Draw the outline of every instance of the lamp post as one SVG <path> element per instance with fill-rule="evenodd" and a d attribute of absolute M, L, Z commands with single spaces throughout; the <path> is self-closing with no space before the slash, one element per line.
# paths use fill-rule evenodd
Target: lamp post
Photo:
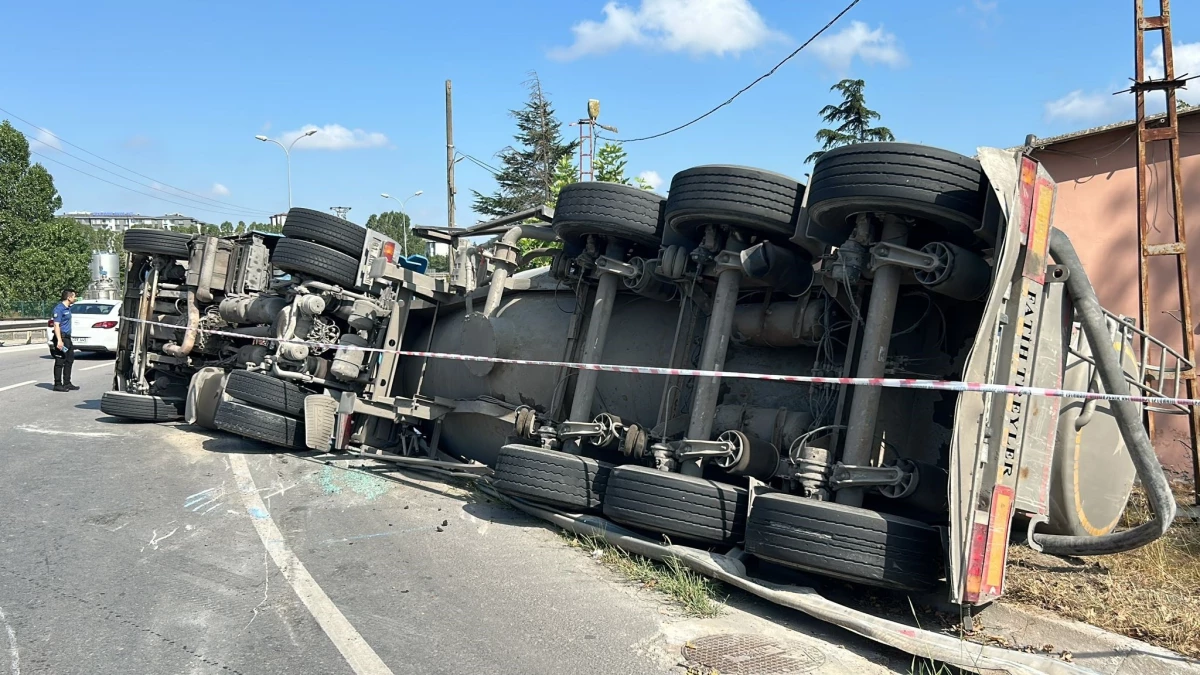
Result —
<path fill-rule="evenodd" d="M 381 197 L 394 200 L 400 204 L 400 211 L 403 217 L 407 219 L 407 214 L 405 210 L 405 205 L 408 200 L 423 194 L 423 190 L 419 190 L 403 200 L 397 198 L 386 193 L 381 193 Z M 407 239 L 412 227 L 403 227 L 402 221 L 402 232 L 403 236 L 402 249 L 404 257 L 408 258 L 407 249 Z"/>
<path fill-rule="evenodd" d="M 288 191 L 289 195 L 288 199 L 289 211 L 292 206 L 292 193 L 290 163 L 290 150 L 295 143 L 302 139 L 317 133 L 318 129 L 310 129 L 299 136 L 286 146 L 274 139 L 271 139 L 263 135 L 256 135 L 255 138 L 260 141 L 274 143 L 284 150 L 287 164 Z"/>

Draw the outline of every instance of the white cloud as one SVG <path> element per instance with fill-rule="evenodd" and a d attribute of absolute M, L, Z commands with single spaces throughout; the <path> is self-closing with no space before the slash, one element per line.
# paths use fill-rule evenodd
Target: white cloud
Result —
<path fill-rule="evenodd" d="M 317 133 L 296 143 L 295 149 L 316 150 L 339 150 L 384 147 L 389 146 L 389 141 L 385 134 L 378 132 L 369 132 L 362 129 L 348 129 L 338 124 L 328 124 L 322 127 L 308 124 L 295 131 L 284 132 L 279 139 L 284 145 L 288 145 L 311 130 L 317 130 Z"/>
<path fill-rule="evenodd" d="M 1176 77 L 1200 75 L 1200 42 L 1178 44 L 1174 45 L 1173 53 L 1174 61 L 1174 73 Z M 1160 78 L 1164 77 L 1163 49 L 1161 45 L 1154 49 L 1146 59 L 1146 72 L 1149 77 Z"/>
<path fill-rule="evenodd" d="M 573 45 L 551 49 L 550 58 L 565 60 L 610 52 L 627 45 L 649 47 L 674 52 L 686 52 L 693 55 L 738 53 L 755 48 L 779 35 L 769 28 L 749 0 L 642 0 L 637 9 L 611 1 L 603 6 L 604 21 L 583 20 L 571 28 L 575 38 Z"/>
<path fill-rule="evenodd" d="M 225 186 L 219 183 L 214 183 L 211 189 L 212 193 L 217 196 L 227 196 L 230 194 L 230 190 Z"/>
<path fill-rule="evenodd" d="M 894 34 L 885 31 L 882 25 L 873 30 L 865 23 L 860 21 L 852 21 L 850 25 L 838 33 L 822 37 L 815 41 L 811 47 L 818 57 L 827 65 L 839 71 L 846 71 L 856 57 L 866 64 L 883 64 L 896 68 L 906 64 L 907 60 Z"/>
<path fill-rule="evenodd" d="M 1086 93 L 1082 90 L 1074 90 L 1063 97 L 1045 104 L 1045 113 L 1048 120 L 1080 121 L 1109 121 L 1120 113 L 1123 100 L 1106 92 Z"/>
<path fill-rule="evenodd" d="M 664 181 L 658 172 L 651 170 L 647 170 L 638 174 L 638 178 L 645 182 L 647 184 L 653 189 L 657 190 L 664 187 Z"/>
<path fill-rule="evenodd" d="M 32 139 L 31 146 L 33 150 L 45 150 L 49 149 L 58 150 L 62 149 L 60 140 L 51 131 L 44 129 L 39 129 L 34 139 Z"/>

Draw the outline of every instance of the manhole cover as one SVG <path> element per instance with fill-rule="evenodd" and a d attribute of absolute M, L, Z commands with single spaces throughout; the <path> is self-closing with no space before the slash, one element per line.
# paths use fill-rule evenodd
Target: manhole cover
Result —
<path fill-rule="evenodd" d="M 684 646 L 683 655 L 692 670 L 707 674 L 714 671 L 723 675 L 788 675 L 811 672 L 824 665 L 825 657 L 819 649 L 793 643 L 787 643 L 756 635 L 735 634 L 706 636 L 689 642 Z"/>

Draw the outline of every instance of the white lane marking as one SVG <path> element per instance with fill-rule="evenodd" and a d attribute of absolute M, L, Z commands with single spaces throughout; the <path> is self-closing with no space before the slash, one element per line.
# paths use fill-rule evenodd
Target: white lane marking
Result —
<path fill-rule="evenodd" d="M 0 347 L 0 355 L 7 353 L 16 353 L 36 350 L 38 349 L 47 351 L 49 354 L 49 346 L 45 342 L 40 344 L 36 344 L 6 347 Z"/>
<path fill-rule="evenodd" d="M 105 363 L 80 369 L 83 371 L 88 371 L 106 367 L 110 368 L 114 368 L 114 364 L 110 362 L 109 363 Z"/>
<path fill-rule="evenodd" d="M 31 384 L 34 384 L 38 382 L 38 380 L 28 380 L 30 381 L 21 382 L 16 384 L 0 387 L 0 392 L 6 391 Z"/>
<path fill-rule="evenodd" d="M 286 543 L 281 532 L 267 511 L 250 472 L 245 455 L 235 453 L 229 457 L 231 468 L 236 478 L 246 509 L 264 546 L 283 576 L 355 673 L 359 675 L 393 675 L 391 671 L 325 593 Z"/>
<path fill-rule="evenodd" d="M 15 631 L 9 623 L 5 614 L 2 608 L 0 608 L 0 623 L 3 623 L 5 629 L 8 637 L 10 658 L 10 667 L 11 675 L 20 675 L 20 662 L 16 639 Z"/>
<path fill-rule="evenodd" d="M 107 432 L 79 432 L 67 431 L 44 429 L 30 425 L 20 425 L 13 428 L 14 430 L 49 435 L 76 436 L 77 437 L 112 437 L 119 435 Z"/>

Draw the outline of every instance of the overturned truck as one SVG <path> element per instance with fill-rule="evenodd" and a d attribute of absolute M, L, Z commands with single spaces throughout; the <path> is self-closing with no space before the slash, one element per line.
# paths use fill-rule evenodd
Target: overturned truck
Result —
<path fill-rule="evenodd" d="M 849 581 L 917 592 L 940 589 L 952 603 L 980 606 L 1002 595 L 1008 544 L 1019 539 L 1052 553 L 1103 554 L 1146 544 L 1169 527 L 1175 508 L 1141 422 L 1144 398 L 1169 395 L 1146 386 L 1145 363 L 1182 372 L 1193 368 L 1176 351 L 1101 307 L 1067 237 L 1053 227 L 1055 184 L 1035 160 L 1021 153 L 983 148 L 976 159 L 924 146 L 880 142 L 838 148 L 819 159 L 807 187 L 784 175 L 738 166 L 700 166 L 675 174 L 667 197 L 622 185 L 589 181 L 564 187 L 554 208 L 538 208 L 465 229 L 419 231 L 454 250 L 450 278 L 434 278 L 420 256 L 401 257 L 386 236 L 316 211 L 292 209 L 279 240 L 195 238 L 181 249 L 135 253 L 126 293 L 127 341 L 118 362 L 114 401 L 168 401 L 176 417 L 286 448 L 343 451 L 450 472 L 486 474 L 493 489 L 535 512 L 586 520 L 590 527 Z M 1138 475 L 1157 515 L 1153 521 L 1125 531 L 1114 531 Z M 1032 395 L 1023 387 L 1118 395 L 1116 399 Z"/>

